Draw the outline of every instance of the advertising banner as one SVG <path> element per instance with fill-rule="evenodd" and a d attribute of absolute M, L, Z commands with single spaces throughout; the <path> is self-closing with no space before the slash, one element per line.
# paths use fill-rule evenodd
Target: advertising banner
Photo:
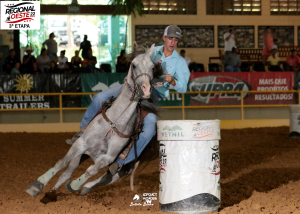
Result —
<path fill-rule="evenodd" d="M 294 72 L 234 72 L 236 73 L 227 72 L 221 73 L 191 73 L 189 88 L 190 91 L 241 91 L 284 91 L 293 90 L 294 86 Z M 296 104 L 296 93 L 273 93 L 243 93 L 244 103 L 245 105 L 276 104 Z M 200 94 L 190 95 L 190 105 L 240 105 L 241 93 L 224 93 Z"/>
<path fill-rule="evenodd" d="M 8 96 L 0 96 L 0 109 L 15 109 L 38 108 L 42 108 L 59 107 L 59 96 L 32 95 L 27 95 L 27 93 L 49 93 L 72 92 L 81 92 L 81 74 L 39 74 L 33 75 L 27 74 L 21 75 L 15 74 L 13 75 L 0 75 L 0 93 L 4 94 L 11 93 L 23 94 L 16 96 L 12 95 Z M 63 107 L 81 107 L 81 96 L 73 96 L 62 96 L 62 102 Z"/>
<path fill-rule="evenodd" d="M 85 74 L 81 74 L 81 78 L 82 92 L 101 92 L 109 89 L 119 85 L 123 84 L 124 80 L 124 79 L 127 75 L 127 73 L 83 73 Z M 84 107 L 88 107 L 92 101 L 93 95 L 88 95 L 90 96 L 81 96 L 81 106 Z"/>
<path fill-rule="evenodd" d="M 15 75 L 0 75 L 0 93 L 22 93 L 25 95 L 17 96 L 0 96 L 0 109 L 15 109 L 38 108 L 50 108 L 50 100 L 49 96 L 37 95 L 26 95 L 26 93 L 49 93 L 49 80 L 47 74 L 31 75 L 27 74 L 23 75 L 19 75 L 13 74 Z"/>
<path fill-rule="evenodd" d="M 81 92 L 81 75 L 79 74 L 49 74 L 49 91 L 52 93 L 59 93 L 61 92 L 66 93 L 70 92 L 71 93 Z M 81 97 L 79 94 L 78 96 L 74 95 L 70 95 L 66 96 L 62 96 L 62 106 L 65 107 L 80 107 L 81 105 Z M 51 107 L 59 107 L 59 97 L 57 96 L 51 96 Z"/>
<path fill-rule="evenodd" d="M 101 92 L 122 84 L 124 83 L 124 79 L 127 75 L 127 73 L 94 73 L 88 73 L 84 74 L 81 74 L 82 92 Z M 169 97 L 160 99 L 159 106 L 180 106 L 182 103 L 181 94 L 171 94 Z M 88 95 L 90 96 L 81 96 L 81 106 L 84 107 L 88 107 L 92 101 L 92 95 Z M 170 91 L 175 91 L 171 86 Z"/>

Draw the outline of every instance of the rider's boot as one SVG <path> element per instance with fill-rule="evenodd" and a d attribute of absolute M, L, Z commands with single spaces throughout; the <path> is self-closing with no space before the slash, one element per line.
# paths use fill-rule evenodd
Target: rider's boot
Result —
<path fill-rule="evenodd" d="M 74 136 L 73 135 L 72 139 L 66 139 L 66 143 L 71 145 L 81 136 L 76 136 L 78 135 Z"/>

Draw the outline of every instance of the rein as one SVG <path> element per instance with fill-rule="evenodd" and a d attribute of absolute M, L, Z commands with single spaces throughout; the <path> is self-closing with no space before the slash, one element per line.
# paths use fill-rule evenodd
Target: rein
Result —
<path fill-rule="evenodd" d="M 116 124 L 115 124 L 117 121 L 123 114 L 132 103 L 137 100 L 141 99 L 140 95 L 136 81 L 138 78 L 144 75 L 146 75 L 148 76 L 150 81 L 151 81 L 151 77 L 150 75 L 146 73 L 142 73 L 135 77 L 134 75 L 132 63 L 131 65 L 131 80 L 132 78 L 134 84 L 134 88 L 129 84 L 126 78 L 124 79 L 125 83 L 128 88 L 132 93 L 132 95 L 130 99 L 130 102 L 122 113 L 118 118 L 115 123 L 113 122 L 107 117 L 106 112 L 106 111 L 109 107 L 104 108 L 102 112 L 103 118 L 109 123 L 110 127 L 110 128 L 107 133 L 111 130 L 119 136 L 123 138 L 130 138 L 135 139 L 137 138 L 139 133 L 142 131 L 141 129 L 143 125 L 143 123 L 141 113 L 141 108 L 139 104 L 138 103 L 137 110 L 138 112 L 137 125 L 135 129 L 132 134 L 126 135 L 122 134 L 124 133 L 119 132 L 117 128 L 116 129 Z M 137 97 L 135 96 L 138 95 Z"/>

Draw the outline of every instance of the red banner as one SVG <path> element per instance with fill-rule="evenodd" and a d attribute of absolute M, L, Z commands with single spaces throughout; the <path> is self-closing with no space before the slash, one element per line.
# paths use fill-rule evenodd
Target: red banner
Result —
<path fill-rule="evenodd" d="M 221 73 L 217 72 L 209 73 L 191 73 L 189 87 L 189 91 L 231 91 L 235 92 L 242 91 L 284 91 L 293 90 L 294 86 L 294 72 L 223 72 Z M 245 105 L 276 104 L 296 104 L 296 93 L 281 92 L 279 93 L 243 93 L 244 103 Z M 203 94 L 199 94 L 191 95 L 191 105 L 238 105 L 241 101 L 241 93 L 219 93 Z"/>

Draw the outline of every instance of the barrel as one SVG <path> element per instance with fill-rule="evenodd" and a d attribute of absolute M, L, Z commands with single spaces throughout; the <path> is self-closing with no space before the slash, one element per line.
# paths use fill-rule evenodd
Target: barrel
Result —
<path fill-rule="evenodd" d="M 300 137 L 300 105 L 290 105 L 289 109 L 290 115 L 290 135 L 288 135 L 292 138 L 296 138 Z"/>
<path fill-rule="evenodd" d="M 219 151 L 220 129 L 220 120 L 161 120 L 157 122 L 157 133 L 160 146 L 160 175 L 159 198 L 159 204 L 161 212 L 194 213 L 200 213 L 217 212 L 220 205 L 220 158 Z"/>

